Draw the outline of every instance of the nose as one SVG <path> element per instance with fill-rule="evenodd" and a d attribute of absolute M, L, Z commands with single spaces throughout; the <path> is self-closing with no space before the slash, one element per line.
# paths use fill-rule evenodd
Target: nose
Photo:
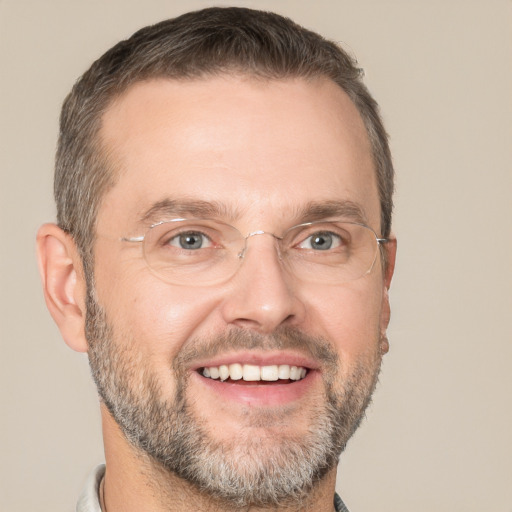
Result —
<path fill-rule="evenodd" d="M 222 312 L 224 319 L 227 324 L 243 328 L 256 330 L 262 333 L 270 333 L 283 324 L 290 326 L 299 324 L 305 317 L 305 306 L 296 293 L 297 283 L 284 267 L 278 251 L 277 240 L 273 235 L 262 232 L 257 232 L 250 235 L 255 238 L 248 238 L 243 253 L 243 259 L 237 272 L 230 282 L 230 286 L 222 306 Z M 253 236 L 267 234 L 271 236 Z"/>

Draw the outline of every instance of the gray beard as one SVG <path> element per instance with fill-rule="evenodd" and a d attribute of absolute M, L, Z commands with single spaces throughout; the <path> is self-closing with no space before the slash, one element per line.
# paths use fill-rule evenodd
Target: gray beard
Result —
<path fill-rule="evenodd" d="M 344 382 L 343 389 L 335 391 L 334 386 L 340 363 L 337 355 L 325 340 L 310 337 L 296 330 L 282 329 L 268 337 L 245 330 L 230 330 L 226 335 L 209 340 L 192 340 L 182 349 L 172 365 L 176 380 L 176 390 L 173 398 L 162 398 L 159 382 L 149 371 L 141 356 L 133 353 L 133 340 L 124 339 L 122 343 L 115 343 L 113 328 L 108 322 L 104 311 L 94 298 L 94 290 L 88 292 L 86 326 L 91 372 L 101 398 L 129 442 L 144 453 L 160 467 L 193 485 L 201 493 L 237 508 L 287 506 L 305 501 L 318 482 L 337 465 L 339 457 L 349 439 L 361 422 L 376 384 L 382 356 L 376 353 L 373 360 L 362 363 Z M 285 409 L 274 412 L 251 411 L 251 425 L 269 432 L 257 437 L 248 432 L 233 439 L 229 443 L 216 441 L 208 434 L 206 420 L 198 418 L 186 397 L 187 381 L 184 363 L 196 357 L 220 353 L 228 348 L 250 349 L 255 347 L 274 349 L 295 347 L 312 354 L 321 364 L 326 399 L 304 412 L 309 415 L 309 428 L 305 435 L 288 435 L 278 427 L 286 413 Z"/>

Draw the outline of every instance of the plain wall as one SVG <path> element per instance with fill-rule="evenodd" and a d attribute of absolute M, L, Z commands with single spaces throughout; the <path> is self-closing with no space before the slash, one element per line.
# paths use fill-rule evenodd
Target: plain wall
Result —
<path fill-rule="evenodd" d="M 512 2 L 508 0 L 358 0 L 265 0 L 215 3 L 219 5 L 241 5 L 275 10 L 337 41 L 353 52 L 366 72 L 366 82 L 379 102 L 391 139 L 397 173 L 397 187 L 394 229 L 400 241 L 397 268 L 392 290 L 391 350 L 385 360 L 381 381 L 366 420 L 342 456 L 337 487 L 352 512 L 512 512 L 512 244 L 511 240 L 512 144 Z M 1 416 L 0 511 L 15 512 L 72 510 L 88 472 L 103 459 L 98 404 L 85 357 L 67 349 L 45 308 L 35 261 L 34 241 L 38 225 L 55 217 L 52 195 L 53 160 L 60 105 L 77 77 L 105 50 L 143 25 L 214 3 L 200 0 L 6 0 L 0 1 L 1 145 L 1 231 L 0 378 Z"/>

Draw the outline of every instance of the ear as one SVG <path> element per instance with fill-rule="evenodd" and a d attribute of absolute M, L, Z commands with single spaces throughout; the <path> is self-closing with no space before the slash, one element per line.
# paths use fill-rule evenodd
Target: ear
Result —
<path fill-rule="evenodd" d="M 387 337 L 386 332 L 390 319 L 390 315 L 389 290 L 394 272 L 396 258 L 397 244 L 397 239 L 392 236 L 384 246 L 384 250 L 386 251 L 386 265 L 384 269 L 382 306 L 380 322 L 380 333 L 381 353 L 384 354 L 389 351 L 389 343 Z"/>
<path fill-rule="evenodd" d="M 37 250 L 38 264 L 41 277 L 46 304 L 50 313 L 57 325 L 65 342 L 73 349 L 79 352 L 86 352 L 88 348 L 85 336 L 85 306 L 86 286 L 81 259 L 74 241 L 70 235 L 54 224 L 44 224 L 39 230 L 37 236 Z"/>
<path fill-rule="evenodd" d="M 384 276 L 384 284 L 386 289 L 389 290 L 394 272 L 396 259 L 397 245 L 397 239 L 394 237 L 390 237 L 387 243 L 385 243 L 384 248 L 386 252 L 386 266 Z"/>

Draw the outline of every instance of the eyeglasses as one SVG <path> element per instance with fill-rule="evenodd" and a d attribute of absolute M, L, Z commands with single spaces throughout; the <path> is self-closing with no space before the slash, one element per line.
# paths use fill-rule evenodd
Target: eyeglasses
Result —
<path fill-rule="evenodd" d="M 231 278 L 241 266 L 248 249 L 248 240 L 254 236 L 268 235 L 274 238 L 279 259 L 283 268 L 300 280 L 334 285 L 357 279 L 371 272 L 377 258 L 379 245 L 387 243 L 388 239 L 379 238 L 370 227 L 357 223 L 341 221 L 322 221 L 305 223 L 291 227 L 280 236 L 262 231 L 256 231 L 244 236 L 233 226 L 216 220 L 179 218 L 157 223 L 151 226 L 144 236 L 120 239 L 125 242 L 142 242 L 144 258 L 154 274 L 168 283 L 191 286 L 204 286 L 223 283 Z"/>

